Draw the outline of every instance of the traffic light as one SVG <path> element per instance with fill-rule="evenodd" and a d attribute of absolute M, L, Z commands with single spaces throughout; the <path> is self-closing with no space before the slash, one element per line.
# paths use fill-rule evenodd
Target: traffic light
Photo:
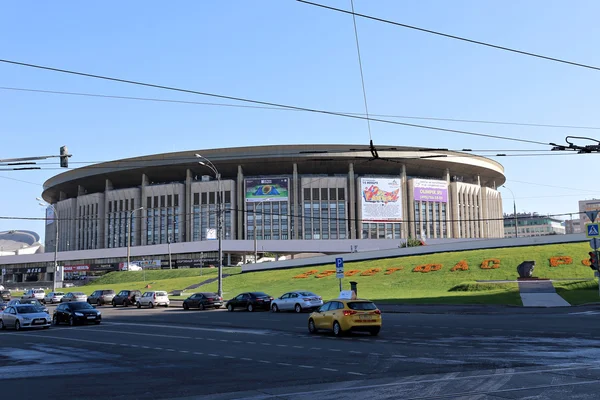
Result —
<path fill-rule="evenodd" d="M 590 259 L 589 257 L 590 268 L 594 270 L 599 270 L 599 267 L 598 260 L 596 257 L 596 253 L 594 252 L 589 252 Z"/>
<path fill-rule="evenodd" d="M 67 146 L 64 146 L 60 147 L 60 167 L 67 168 L 68 168 L 68 158 L 71 156 L 68 154 L 68 150 Z"/>

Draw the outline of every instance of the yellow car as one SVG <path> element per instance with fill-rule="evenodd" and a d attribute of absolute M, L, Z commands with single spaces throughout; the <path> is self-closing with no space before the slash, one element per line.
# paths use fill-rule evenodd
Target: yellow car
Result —
<path fill-rule="evenodd" d="M 360 299 L 335 299 L 324 304 L 317 310 L 309 315 L 308 326 L 309 332 L 314 334 L 320 330 L 326 330 L 333 331 L 334 335 L 340 336 L 347 332 L 354 331 L 366 331 L 375 336 L 379 334 L 382 324 L 381 312 L 374 303 L 368 300 Z"/>

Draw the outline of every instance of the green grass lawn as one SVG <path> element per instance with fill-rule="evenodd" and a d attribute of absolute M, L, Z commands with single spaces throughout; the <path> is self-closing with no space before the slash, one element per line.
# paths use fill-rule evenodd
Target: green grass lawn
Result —
<path fill-rule="evenodd" d="M 587 260 L 588 243 L 583 243 L 492 249 L 402 257 L 368 261 L 345 263 L 345 271 L 359 270 L 357 274 L 343 278 L 343 288 L 348 290 L 350 281 L 357 281 L 359 297 L 386 302 L 440 304 L 497 304 L 522 305 L 516 283 L 493 283 L 488 281 L 516 280 L 518 276 L 516 269 L 521 262 L 527 260 L 536 260 L 535 276 L 542 278 L 560 279 L 576 281 L 593 277 L 592 269 L 582 264 L 582 260 Z M 282 270 L 252 272 L 240 274 L 238 269 L 232 269 L 233 274 L 223 280 L 224 296 L 227 300 L 243 291 L 263 291 L 275 297 L 291 290 L 302 289 L 313 291 L 327 299 L 337 297 L 339 293 L 339 282 L 334 275 L 319 277 L 316 273 L 302 278 L 294 277 L 311 270 L 316 270 L 320 273 L 335 269 L 334 264 L 318 267 L 304 267 Z M 94 289 L 109 288 L 117 290 L 128 288 L 144 290 L 145 285 L 151 283 L 152 289 L 167 290 L 180 289 L 216 275 L 216 270 L 204 270 L 202 278 L 197 269 L 146 271 L 146 283 L 141 278 L 143 272 L 114 272 L 97 281 L 78 289 L 90 294 Z M 596 285 L 595 298 L 588 283 L 582 284 L 556 283 L 558 293 L 573 305 L 598 301 Z M 567 256 L 573 258 L 570 264 L 550 266 L 550 257 Z M 498 259 L 497 268 L 481 268 L 485 259 Z M 217 291 L 217 282 L 203 286 L 198 291 Z M 459 261 L 464 261 L 468 269 L 451 271 Z M 360 275 L 369 269 L 380 269 L 369 276 Z M 442 266 L 429 266 L 430 272 L 413 272 L 427 270 L 426 264 Z M 388 273 L 391 268 L 399 269 Z"/>
<path fill-rule="evenodd" d="M 600 297 L 597 280 L 592 280 L 590 281 L 557 282 L 554 283 L 557 293 L 572 305 L 577 305 L 593 303 L 600 303 Z"/>

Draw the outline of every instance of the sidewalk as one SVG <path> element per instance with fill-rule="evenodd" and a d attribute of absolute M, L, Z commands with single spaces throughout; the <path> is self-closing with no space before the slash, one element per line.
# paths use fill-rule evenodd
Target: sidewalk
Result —
<path fill-rule="evenodd" d="M 570 307 L 569 303 L 556 293 L 555 289 L 551 281 L 547 280 L 541 280 L 539 281 L 522 281 L 518 282 L 521 299 L 524 307 Z"/>

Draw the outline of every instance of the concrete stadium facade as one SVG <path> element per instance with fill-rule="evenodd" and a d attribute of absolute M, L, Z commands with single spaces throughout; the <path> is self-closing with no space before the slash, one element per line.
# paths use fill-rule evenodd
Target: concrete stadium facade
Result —
<path fill-rule="evenodd" d="M 127 246 L 128 228 L 132 247 L 177 243 L 209 241 L 216 236 L 220 184 L 223 208 L 223 241 L 265 240 L 311 241 L 321 250 L 325 241 L 372 239 L 402 240 L 411 237 L 430 239 L 498 238 L 504 237 L 501 194 L 495 189 L 505 182 L 504 170 L 501 164 L 487 158 L 459 152 L 411 147 L 379 146 L 377 159 L 366 145 L 278 145 L 202 150 L 160 154 L 119 160 L 74 169 L 51 178 L 44 185 L 43 198 L 54 206 L 58 215 L 59 251 L 121 248 Z M 55 251 L 56 218 L 49 207 L 46 222 L 46 251 Z M 198 153 L 211 162 L 220 175 L 220 182 L 210 169 L 198 163 Z"/>

